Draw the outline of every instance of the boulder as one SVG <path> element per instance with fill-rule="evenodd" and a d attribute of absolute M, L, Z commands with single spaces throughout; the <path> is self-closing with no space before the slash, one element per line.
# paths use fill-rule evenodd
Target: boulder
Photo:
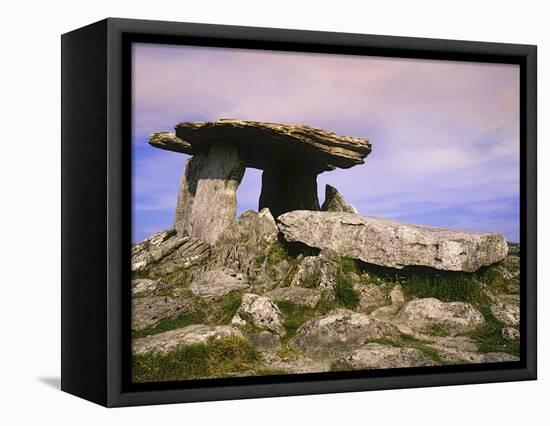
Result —
<path fill-rule="evenodd" d="M 339 193 L 337 189 L 327 184 L 325 188 L 325 200 L 321 208 L 322 211 L 340 212 L 344 212 L 357 214 L 358 213 L 357 209 L 346 201 L 342 194 Z"/>
<path fill-rule="evenodd" d="M 291 282 L 292 286 L 296 286 L 312 288 L 318 288 L 324 291 L 332 291 L 335 284 L 334 278 L 338 269 L 338 265 L 334 261 L 323 255 L 317 256 L 305 256 L 301 261 L 298 269 Z"/>
<path fill-rule="evenodd" d="M 399 285 L 395 285 L 392 289 L 389 294 L 389 299 L 390 297 L 391 304 L 397 305 L 401 305 L 406 302 L 405 301 L 405 297 L 401 286 Z"/>
<path fill-rule="evenodd" d="M 305 305 L 312 308 L 316 306 L 320 299 L 320 291 L 306 288 L 296 287 L 280 287 L 265 293 L 264 296 L 275 302 L 285 301 L 300 305 Z"/>
<path fill-rule="evenodd" d="M 193 309 L 187 299 L 161 296 L 154 296 L 152 297 L 146 297 L 134 298 L 132 301 L 132 330 L 139 330 L 152 327 L 162 320 L 176 317 Z"/>
<path fill-rule="evenodd" d="M 300 242 L 309 246 L 325 250 L 330 250 L 340 255 L 349 257 L 373 264 L 400 269 L 409 266 L 418 266 L 429 267 L 441 270 L 473 272 L 481 267 L 495 263 L 505 258 L 507 253 L 507 243 L 502 235 L 493 233 L 475 233 L 425 226 L 414 225 L 387 219 L 340 212 L 293 211 L 277 217 L 279 229 L 288 242 Z"/>
<path fill-rule="evenodd" d="M 426 332 L 430 333 L 432 330 L 443 331 L 447 334 L 452 336 L 465 333 L 474 330 L 484 324 L 484 319 L 481 313 L 475 309 L 472 305 L 462 302 L 454 302 L 444 303 L 435 298 L 424 298 L 410 301 L 404 305 L 397 315 L 396 320 L 405 324 L 414 330 Z"/>
<path fill-rule="evenodd" d="M 243 273 L 247 273 L 258 266 L 258 260 L 264 257 L 273 243 L 277 241 L 278 230 L 274 219 L 269 210 L 270 209 L 263 209 L 259 212 L 255 212 L 250 210 L 245 212 L 240 216 L 235 225 L 227 229 L 220 238 L 216 246 L 216 258 L 214 263 L 219 267 L 228 267 Z"/>
<path fill-rule="evenodd" d="M 437 365 L 433 360 L 425 355 L 421 350 L 414 348 L 389 346 L 376 343 L 369 343 L 337 359 L 335 363 L 338 369 L 362 370 L 367 369 L 377 369 L 400 368 L 428 366 Z"/>
<path fill-rule="evenodd" d="M 257 350 L 261 352 L 273 353 L 278 351 L 281 347 L 280 339 L 279 336 L 268 331 L 261 331 L 261 332 L 248 335 L 248 338 Z"/>
<path fill-rule="evenodd" d="M 353 288 L 359 297 L 359 308 L 362 310 L 368 311 L 375 307 L 379 307 L 381 306 L 388 305 L 390 302 L 388 295 L 384 292 L 380 286 L 373 284 L 355 284 Z"/>
<path fill-rule="evenodd" d="M 491 305 L 491 311 L 495 318 L 504 323 L 508 325 L 514 326 L 518 326 L 520 322 L 520 311 L 519 300 L 510 298 L 501 297 L 495 304 Z"/>
<path fill-rule="evenodd" d="M 150 336 L 141 338 L 133 339 L 132 344 L 132 350 L 134 354 L 142 354 L 150 352 L 165 353 L 175 350 L 180 346 L 207 342 L 211 339 L 218 339 L 229 336 L 235 336 L 245 338 L 239 330 L 229 326 L 215 326 L 200 324 L 196 324 Z"/>
<path fill-rule="evenodd" d="M 194 274 L 189 288 L 192 293 L 203 298 L 218 298 L 224 296 L 232 291 L 244 289 L 248 287 L 248 282 L 242 274 L 227 268 L 222 268 L 204 271 L 200 271 Z"/>
<path fill-rule="evenodd" d="M 370 318 L 366 315 L 358 313 L 344 311 L 331 314 L 323 317 L 312 319 L 301 326 L 290 343 L 313 359 L 335 358 L 360 347 L 371 340 L 398 334 L 396 328 L 387 323 Z"/>
<path fill-rule="evenodd" d="M 175 250 L 160 261 L 154 264 L 149 269 L 154 273 L 165 275 L 180 270 L 185 269 L 198 264 L 209 257 L 210 253 L 210 245 L 202 240 L 191 237 L 186 237 L 186 241 Z"/>
<path fill-rule="evenodd" d="M 258 328 L 270 330 L 280 335 L 285 335 L 285 330 L 282 324 L 282 315 L 278 307 L 270 300 L 267 297 L 259 296 L 255 294 L 248 293 L 243 295 L 241 305 L 235 314 L 231 322 L 234 325 L 245 326 L 248 322 Z"/>
<path fill-rule="evenodd" d="M 512 341 L 519 340 L 520 336 L 520 335 L 519 331 L 515 328 L 511 327 L 505 327 L 501 330 L 502 336 L 505 340 Z"/>
<path fill-rule="evenodd" d="M 499 352 L 493 352 L 489 353 L 480 354 L 477 363 L 487 363 L 508 362 L 515 362 L 520 361 L 519 357 L 507 353 Z"/>
<path fill-rule="evenodd" d="M 176 230 L 173 229 L 156 233 L 139 243 L 132 246 L 132 258 L 131 269 L 134 271 L 145 269 L 147 266 L 160 260 L 173 252 L 182 245 L 189 240 L 189 237 L 183 234 L 179 233 Z"/>

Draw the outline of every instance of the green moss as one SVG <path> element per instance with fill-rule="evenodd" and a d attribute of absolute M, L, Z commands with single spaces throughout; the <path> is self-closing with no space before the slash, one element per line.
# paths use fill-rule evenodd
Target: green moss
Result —
<path fill-rule="evenodd" d="M 246 340 L 237 336 L 229 336 L 219 339 L 215 339 L 208 342 L 183 346 L 174 351 L 167 354 L 153 353 L 133 356 L 132 363 L 132 376 L 134 382 L 146 382 L 171 381 L 227 377 L 237 373 L 249 372 L 254 375 L 265 370 L 259 364 L 260 358 L 255 348 Z"/>

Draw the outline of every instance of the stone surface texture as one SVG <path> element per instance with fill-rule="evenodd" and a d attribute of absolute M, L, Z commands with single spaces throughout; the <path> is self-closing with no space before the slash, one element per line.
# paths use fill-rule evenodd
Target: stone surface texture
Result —
<path fill-rule="evenodd" d="M 146 297 L 134 298 L 132 301 L 132 330 L 139 330 L 152 327 L 162 320 L 176 317 L 192 310 L 191 304 L 186 299 L 164 296 L 153 296 L 151 297 Z"/>
<path fill-rule="evenodd" d="M 397 319 L 416 330 L 429 332 L 433 328 L 444 330 L 451 336 L 468 332 L 474 330 L 484 324 L 484 319 L 481 313 L 475 309 L 472 305 L 462 302 L 453 302 L 445 303 L 435 298 L 424 298 L 410 301 L 405 304 L 397 316 Z"/>
<path fill-rule="evenodd" d="M 174 227 L 177 231 L 188 235 L 191 234 L 192 228 L 193 207 L 199 179 L 202 171 L 206 163 L 207 158 L 206 154 L 201 153 L 187 160 L 180 182 L 176 207 L 174 215 Z"/>
<path fill-rule="evenodd" d="M 147 294 L 154 294 L 162 290 L 167 286 L 159 280 L 147 279 L 143 279 L 133 279 L 131 283 L 132 292 L 132 296 L 142 295 Z"/>
<path fill-rule="evenodd" d="M 314 308 L 320 299 L 320 291 L 306 288 L 297 287 L 293 286 L 294 287 L 280 287 L 265 293 L 264 296 L 275 302 L 285 301 L 300 305 L 304 305 Z"/>
<path fill-rule="evenodd" d="M 332 186 L 327 184 L 325 187 L 325 200 L 321 208 L 322 211 L 343 212 L 358 214 L 358 210 L 346 201 L 342 194 L 339 193 L 337 189 Z"/>
<path fill-rule="evenodd" d="M 366 315 L 352 312 L 338 312 L 323 317 L 312 319 L 300 327 L 292 341 L 293 345 L 302 351 L 308 356 L 314 359 L 334 358 L 350 351 L 358 348 L 373 339 L 396 335 L 397 331 L 395 327 L 387 323 L 370 318 Z"/>
<path fill-rule="evenodd" d="M 435 365 L 435 363 L 420 350 L 415 348 L 388 346 L 376 343 L 369 343 L 356 350 L 337 359 L 336 361 L 338 368 L 355 370 L 370 369 L 404 368 Z"/>
<path fill-rule="evenodd" d="M 264 170 L 275 163 L 294 164 L 298 169 L 303 167 L 305 158 L 310 168 L 319 172 L 338 168 L 347 168 L 363 163 L 363 159 L 371 152 L 371 145 L 369 141 L 363 138 L 344 136 L 339 136 L 327 130 L 315 128 L 306 125 L 274 123 L 228 119 L 222 119 L 214 122 L 182 122 L 176 125 L 176 136 L 180 139 L 191 145 L 191 153 L 206 152 L 213 141 L 222 141 L 234 144 L 239 149 L 247 167 L 252 167 Z"/>
<path fill-rule="evenodd" d="M 271 300 L 266 297 L 248 293 L 243 295 L 241 305 L 232 320 L 232 324 L 241 326 L 245 325 L 249 322 L 253 324 L 257 328 L 270 330 L 280 335 L 285 335 L 285 330 L 282 324 L 282 315 L 279 309 Z"/>
<path fill-rule="evenodd" d="M 245 289 L 248 287 L 248 283 L 245 277 L 240 273 L 228 268 L 222 268 L 204 271 L 199 271 L 193 275 L 189 289 L 194 295 L 204 298 L 209 298 L 213 299 L 222 297 L 232 291 Z"/>
<path fill-rule="evenodd" d="M 441 270 L 473 272 L 483 266 L 490 265 L 505 258 L 507 253 L 507 245 L 503 235 L 492 233 L 474 233 L 424 226 L 414 225 L 386 219 L 339 212 L 292 211 L 277 217 L 279 229 L 288 242 L 300 242 L 312 247 L 331 250 L 341 255 L 361 260 L 372 264 L 400 269 L 407 266 L 423 266 Z"/>
<path fill-rule="evenodd" d="M 217 339 L 228 336 L 236 336 L 244 338 L 243 334 L 236 328 L 229 326 L 215 326 L 200 324 L 196 324 L 154 335 L 136 339 L 133 339 L 132 349 L 134 354 L 141 354 L 151 352 L 166 353 L 177 349 L 179 346 L 207 342 L 211 339 Z"/>
<path fill-rule="evenodd" d="M 234 225 L 237 207 L 236 192 L 244 174 L 244 166 L 235 147 L 229 144 L 218 143 L 211 146 L 205 163 L 200 172 L 194 197 L 190 223 L 190 236 L 199 238 L 211 244 L 215 243 L 224 231 Z"/>

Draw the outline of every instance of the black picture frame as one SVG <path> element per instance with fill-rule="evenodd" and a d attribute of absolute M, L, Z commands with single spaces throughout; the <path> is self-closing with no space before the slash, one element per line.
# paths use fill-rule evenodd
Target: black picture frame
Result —
<path fill-rule="evenodd" d="M 536 134 L 537 130 L 537 46 L 526 45 L 289 30 L 110 18 L 62 35 L 62 390 L 108 407 L 215 400 L 264 397 L 527 380 L 536 380 L 537 326 L 536 318 L 537 266 Z M 144 42 L 363 55 L 519 64 L 520 68 L 520 161 L 521 309 L 521 356 L 519 362 L 295 375 L 206 380 L 172 383 L 131 384 L 129 380 L 130 356 L 130 257 L 131 205 L 130 140 L 131 94 L 129 73 L 131 62 L 129 45 L 133 42 Z"/>

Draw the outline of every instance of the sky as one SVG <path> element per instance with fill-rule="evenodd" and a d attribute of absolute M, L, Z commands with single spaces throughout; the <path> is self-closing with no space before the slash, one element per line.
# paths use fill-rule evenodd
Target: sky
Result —
<path fill-rule="evenodd" d="M 367 138 L 372 144 L 372 151 L 363 165 L 321 173 L 318 177 L 319 200 L 323 203 L 325 183 L 336 187 L 360 214 L 385 217 L 412 223 L 476 231 L 500 232 L 510 241 L 519 241 L 519 67 L 515 65 L 342 55 L 150 44 L 134 44 L 132 53 L 133 241 L 139 242 L 151 234 L 171 227 L 180 179 L 188 156 L 151 147 L 148 143 L 149 134 L 160 131 L 173 131 L 175 124 L 182 121 L 210 121 L 226 118 L 310 125 L 330 130 L 338 134 Z M 261 170 L 247 168 L 237 194 L 238 215 L 249 209 L 257 210 L 261 184 Z"/>

